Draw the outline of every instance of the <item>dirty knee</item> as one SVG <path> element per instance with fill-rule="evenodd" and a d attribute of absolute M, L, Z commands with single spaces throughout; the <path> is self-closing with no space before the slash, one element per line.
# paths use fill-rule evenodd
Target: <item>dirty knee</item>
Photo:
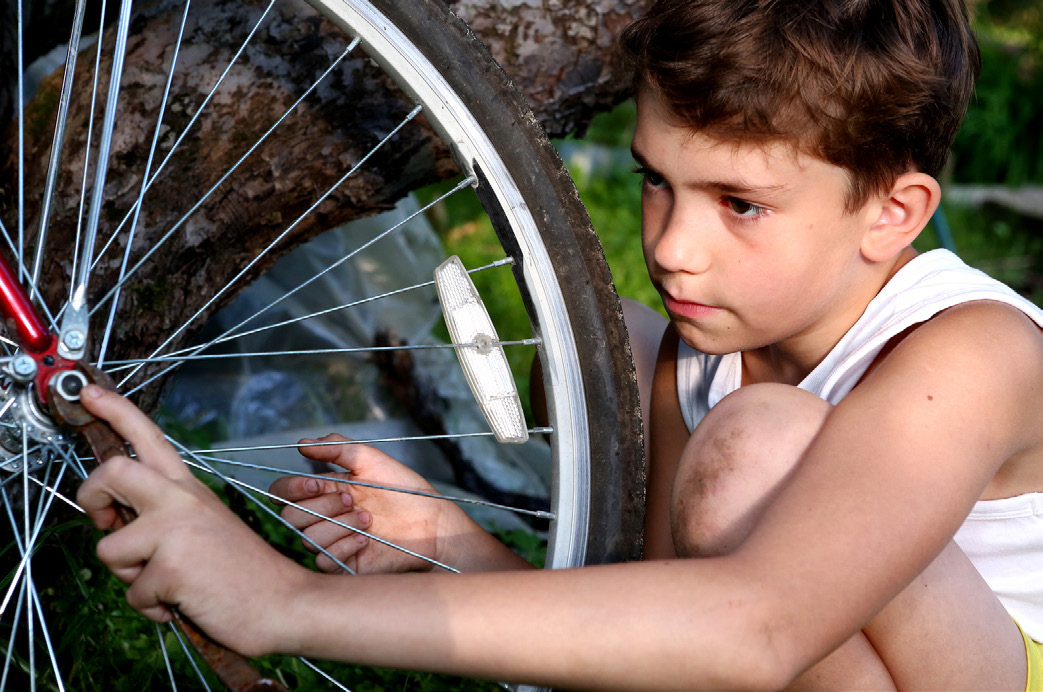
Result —
<path fill-rule="evenodd" d="M 686 444 L 673 485 L 671 508 L 671 531 L 677 554 L 682 557 L 709 557 L 730 553 L 744 541 L 800 459 L 832 408 L 827 402 L 807 392 L 791 386 L 775 384 L 760 384 L 743 387 L 724 398 L 704 417 Z"/>

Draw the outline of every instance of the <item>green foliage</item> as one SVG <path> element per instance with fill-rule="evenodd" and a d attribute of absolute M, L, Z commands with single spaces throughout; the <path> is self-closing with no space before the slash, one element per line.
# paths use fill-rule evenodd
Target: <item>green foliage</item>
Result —
<path fill-rule="evenodd" d="M 1037 58 L 1028 50 L 999 43 L 985 35 L 982 41 L 983 67 L 974 98 L 952 148 L 953 180 L 957 182 L 992 182 L 1014 186 L 1043 182 L 1043 104 L 1039 96 L 1043 91 L 1043 70 Z"/>
<path fill-rule="evenodd" d="M 534 532 L 521 529 L 513 529 L 511 530 L 497 530 L 493 532 L 497 538 L 518 555 L 536 567 L 541 568 L 545 567 L 547 550 L 548 546 L 546 539 Z"/>
<path fill-rule="evenodd" d="M 659 296 L 648 277 L 641 246 L 641 221 L 640 176 L 632 172 L 632 163 L 623 163 L 626 159 L 618 156 L 615 164 L 594 170 L 576 162 L 575 158 L 570 163 L 569 168 L 601 242 L 619 294 L 644 303 L 666 315 Z M 624 105 L 620 110 L 632 117 L 632 107 Z M 619 114 L 615 111 L 609 114 L 608 121 L 614 120 Z"/>

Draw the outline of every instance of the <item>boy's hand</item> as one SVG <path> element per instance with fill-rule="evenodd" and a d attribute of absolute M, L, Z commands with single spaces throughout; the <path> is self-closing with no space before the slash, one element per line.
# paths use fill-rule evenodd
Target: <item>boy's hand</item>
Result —
<path fill-rule="evenodd" d="M 327 474 L 329 480 L 301 477 L 286 477 L 275 480 L 270 491 L 288 501 L 349 526 L 355 527 L 389 542 L 451 566 L 453 544 L 463 535 L 483 531 L 452 501 L 339 482 L 333 479 L 347 480 L 426 493 L 437 493 L 426 480 L 406 466 L 376 449 L 358 444 L 300 447 L 301 454 L 310 459 L 331 463 L 343 468 L 348 472 Z M 427 571 L 433 567 L 432 563 L 288 505 L 281 515 L 309 538 L 357 573 Z M 324 571 L 338 573 L 344 570 L 326 555 L 319 553 L 316 564 Z M 322 438 L 322 442 L 344 442 L 348 438 L 333 433 Z M 312 543 L 304 540 L 304 545 L 313 552 L 319 551 Z M 315 440 L 305 439 L 300 444 L 315 444 Z"/>
<path fill-rule="evenodd" d="M 128 400 L 95 386 L 87 386 L 80 395 L 85 409 L 108 423 L 134 447 L 138 462 L 119 455 L 103 463 L 80 487 L 76 499 L 99 529 L 120 529 L 104 537 L 98 544 L 98 557 L 122 580 L 130 584 L 126 597 L 131 606 L 154 621 L 170 621 L 172 605 L 219 642 L 250 657 L 286 647 L 279 637 L 288 631 L 278 604 L 289 604 L 310 573 L 278 554 L 228 510 L 213 493 L 194 477 L 157 427 Z M 115 502 L 134 510 L 139 517 L 124 527 L 115 510 Z"/>

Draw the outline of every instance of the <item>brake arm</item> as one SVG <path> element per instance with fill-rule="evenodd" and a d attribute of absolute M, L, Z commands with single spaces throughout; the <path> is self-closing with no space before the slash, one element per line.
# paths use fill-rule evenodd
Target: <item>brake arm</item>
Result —
<path fill-rule="evenodd" d="M 94 367 L 80 362 L 75 367 L 84 377 L 78 384 L 66 378 L 52 378 L 48 386 L 48 399 L 55 421 L 79 433 L 85 440 L 98 464 L 116 455 L 130 456 L 128 445 L 112 428 L 108 423 L 93 416 L 80 403 L 79 392 L 83 382 L 92 383 L 112 391 L 117 391 L 115 383 L 109 375 Z M 286 688 L 278 681 L 261 675 L 244 657 L 209 638 L 192 622 L 180 614 L 177 608 L 171 607 L 174 621 L 199 654 L 231 692 L 286 692 Z M 116 511 L 125 524 L 131 522 L 136 516 L 131 508 L 117 504 Z"/>

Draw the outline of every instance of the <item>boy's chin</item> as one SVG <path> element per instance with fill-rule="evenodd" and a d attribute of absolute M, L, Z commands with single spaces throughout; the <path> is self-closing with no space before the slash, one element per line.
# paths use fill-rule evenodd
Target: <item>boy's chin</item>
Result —
<path fill-rule="evenodd" d="M 698 352 L 708 355 L 723 355 L 756 348 L 760 344 L 745 344 L 730 335 L 719 337 L 694 328 L 691 325 L 675 321 L 674 325 L 678 332 L 680 339 L 687 345 Z"/>

